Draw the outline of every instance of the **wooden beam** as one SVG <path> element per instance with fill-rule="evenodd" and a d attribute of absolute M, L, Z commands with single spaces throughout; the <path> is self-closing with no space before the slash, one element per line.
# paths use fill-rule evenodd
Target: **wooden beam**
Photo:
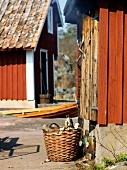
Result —
<path fill-rule="evenodd" d="M 80 96 L 80 116 L 85 119 L 87 119 L 86 114 L 86 101 L 85 97 L 86 93 L 85 85 L 86 73 L 86 60 L 85 49 L 85 45 L 82 50 L 82 55 L 81 70 L 81 81 Z M 85 17 L 83 17 L 83 20 L 82 31 L 83 29 L 82 34 L 82 42 L 85 43 L 86 35 L 86 26 Z"/>
<path fill-rule="evenodd" d="M 1 111 L 0 114 L 6 115 L 4 114 L 16 116 L 22 118 L 58 118 L 62 117 L 66 118 L 66 115 L 69 115 L 71 117 L 77 117 L 78 115 L 78 108 L 77 104 L 65 104 L 63 105 L 54 106 L 50 106 L 42 108 L 30 109 L 13 110 L 7 111 Z"/>
<path fill-rule="evenodd" d="M 97 95 L 98 89 L 98 81 L 97 83 L 98 77 L 98 32 L 99 32 L 98 28 L 99 24 L 98 26 L 98 20 L 95 19 L 92 19 L 91 30 L 91 51 L 92 67 L 92 90 L 91 88 L 92 93 L 91 106 L 94 107 L 98 107 L 98 102 L 97 98 L 98 99 Z M 95 121 L 97 121 L 97 110 L 91 110 L 90 120 Z M 98 15 L 98 11 L 96 9 L 95 15 L 93 15 L 93 18 L 97 15 Z"/>
<path fill-rule="evenodd" d="M 50 106 L 42 108 L 28 109 L 13 110 L 1 111 L 0 110 L 0 114 L 6 115 L 21 114 L 27 113 L 38 112 L 43 112 L 55 110 L 59 110 L 65 108 L 63 109 L 67 109 L 71 107 L 73 108 L 77 108 L 78 107 L 76 103 L 71 103 L 69 104 L 60 105 L 54 106 Z"/>
<path fill-rule="evenodd" d="M 92 82 L 91 75 L 92 77 L 91 72 L 91 66 L 92 68 L 91 61 L 91 17 L 87 16 L 85 20 L 86 24 L 86 38 L 85 42 L 86 46 L 85 52 L 86 50 L 86 77 L 85 81 L 86 85 L 85 84 L 86 92 L 86 96 L 85 94 L 86 102 L 86 116 L 87 120 L 90 120 L 91 111 L 90 106 L 91 108 L 91 91 L 92 93 L 91 84 L 92 83 L 91 80 Z"/>

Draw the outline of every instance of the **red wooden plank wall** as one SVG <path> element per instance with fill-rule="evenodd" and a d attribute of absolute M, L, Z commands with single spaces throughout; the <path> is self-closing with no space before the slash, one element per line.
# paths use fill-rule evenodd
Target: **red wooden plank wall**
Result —
<path fill-rule="evenodd" d="M 25 51 L 4 51 L 0 52 L 0 100 L 26 100 L 26 62 Z"/>
<path fill-rule="evenodd" d="M 124 82 L 123 97 L 123 123 L 127 123 L 127 1 L 125 5 L 125 9 L 124 24 Z"/>
<path fill-rule="evenodd" d="M 114 30 L 114 25 L 116 25 L 116 13 L 115 9 L 111 7 L 109 10 L 110 10 L 109 15 L 109 60 L 108 58 L 109 62 L 108 67 L 109 67 L 108 82 L 108 123 L 114 123 L 115 120 L 114 115 L 115 111 L 116 112 L 115 108 L 116 110 L 116 103 L 114 99 L 114 97 L 116 93 L 115 89 L 114 86 L 115 88 L 116 72 L 115 67 L 112 67 L 113 63 L 115 63 L 116 57 L 116 51 L 114 47 L 116 46 L 116 30 Z"/>
<path fill-rule="evenodd" d="M 101 5 L 105 8 L 100 8 L 99 28 L 99 51 L 98 66 L 99 70 L 98 71 L 98 111 L 98 123 L 101 124 L 106 124 L 107 122 L 107 79 L 108 55 L 108 21 L 109 15 L 107 5 L 109 5 L 104 2 L 106 1 L 101 0 Z"/>
<path fill-rule="evenodd" d="M 109 0 L 105 1 L 101 0 L 100 3 L 100 7 L 99 30 L 99 58 L 98 65 L 99 63 L 98 70 L 99 74 L 98 81 L 99 85 L 98 86 L 98 124 L 102 125 L 106 125 L 111 123 L 120 124 L 127 123 L 127 5 L 125 5 L 125 1 L 124 0 L 118 1 Z"/>

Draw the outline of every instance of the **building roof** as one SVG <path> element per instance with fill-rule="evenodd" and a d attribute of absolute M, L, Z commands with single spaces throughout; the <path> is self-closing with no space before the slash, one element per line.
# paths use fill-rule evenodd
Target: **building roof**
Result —
<path fill-rule="evenodd" d="M 89 10 L 96 9 L 98 5 L 97 1 L 99 0 L 71 0 L 73 1 L 67 0 L 66 4 L 65 5 L 64 11 L 65 19 L 66 22 L 74 24 L 78 24 L 77 23 L 80 17 L 79 14 L 86 14 Z"/>
<path fill-rule="evenodd" d="M 61 23 L 60 22 L 59 26 L 63 27 L 64 24 L 63 21 L 62 13 L 60 7 L 59 0 L 52 0 L 52 5 L 54 3 L 58 4 L 57 5 L 58 10 Z M 60 0 L 60 1 L 61 1 L 62 0 Z"/>
<path fill-rule="evenodd" d="M 49 6 L 50 6 L 51 0 L 0 0 L 0 49 L 5 49 L 20 48 L 29 49 L 36 48 L 42 29 L 47 15 Z"/>
<path fill-rule="evenodd" d="M 77 9 L 75 8 L 75 4 L 76 0 L 71 0 L 73 1 L 67 0 L 64 8 L 65 22 L 75 24 L 77 24 Z"/>

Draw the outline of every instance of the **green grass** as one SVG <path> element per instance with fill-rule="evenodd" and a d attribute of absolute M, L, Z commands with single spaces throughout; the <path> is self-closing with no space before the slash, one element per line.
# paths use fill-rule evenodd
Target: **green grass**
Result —
<path fill-rule="evenodd" d="M 125 153 L 121 153 L 117 158 L 116 160 L 112 160 L 108 158 L 104 157 L 102 163 L 103 164 L 95 164 L 95 170 L 104 170 L 105 168 L 111 166 L 116 164 L 114 163 L 125 161 L 127 161 L 127 154 Z"/>

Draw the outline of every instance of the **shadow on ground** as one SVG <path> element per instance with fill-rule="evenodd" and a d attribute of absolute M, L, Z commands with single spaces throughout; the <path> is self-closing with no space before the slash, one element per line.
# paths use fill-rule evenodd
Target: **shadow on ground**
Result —
<path fill-rule="evenodd" d="M 0 160 L 7 159 L 20 156 L 32 154 L 36 153 L 40 151 L 40 145 L 27 145 L 19 144 L 17 143 L 19 139 L 19 137 L 12 138 L 10 137 L 4 137 L 6 138 L 1 138 L 0 141 Z"/>

